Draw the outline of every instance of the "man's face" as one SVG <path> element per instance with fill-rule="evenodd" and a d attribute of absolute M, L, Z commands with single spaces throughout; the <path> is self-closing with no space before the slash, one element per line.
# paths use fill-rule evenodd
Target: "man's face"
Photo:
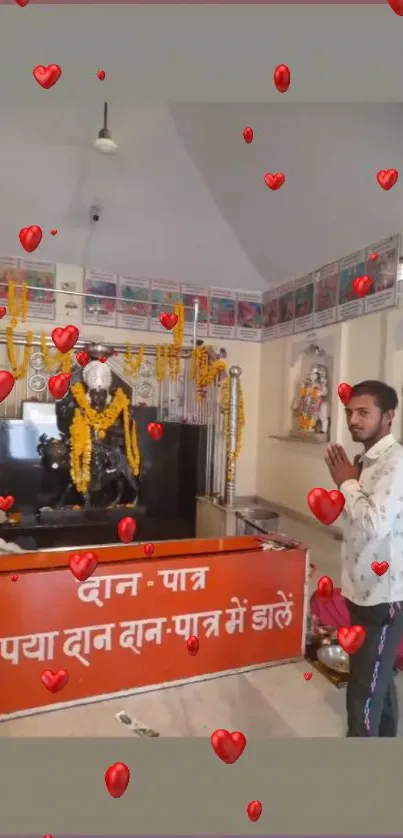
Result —
<path fill-rule="evenodd" d="M 360 442 L 364 444 L 381 438 L 390 432 L 390 427 L 394 417 L 394 411 L 389 411 L 382 413 L 373 396 L 365 394 L 352 397 L 346 408 L 346 415 L 348 427 L 354 442 Z"/>
<path fill-rule="evenodd" d="M 89 393 L 91 404 L 93 408 L 98 412 L 102 412 L 105 408 L 107 403 L 107 391 L 104 389 L 92 389 Z"/>

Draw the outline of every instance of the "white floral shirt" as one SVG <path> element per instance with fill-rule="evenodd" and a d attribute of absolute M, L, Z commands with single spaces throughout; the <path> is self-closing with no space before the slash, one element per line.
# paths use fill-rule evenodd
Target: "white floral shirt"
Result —
<path fill-rule="evenodd" d="M 362 470 L 359 480 L 347 480 L 339 487 L 345 498 L 345 507 L 342 514 L 343 528 L 342 569 L 342 594 L 356 604 L 370 606 L 383 603 L 403 601 L 403 448 L 390 433 L 361 456 Z M 385 574 L 378 577 L 371 567 L 372 562 L 387 562 L 389 567 Z"/>

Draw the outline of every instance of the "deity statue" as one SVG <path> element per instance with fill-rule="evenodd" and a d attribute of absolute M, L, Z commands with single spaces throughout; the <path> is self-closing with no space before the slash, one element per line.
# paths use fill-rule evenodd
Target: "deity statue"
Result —
<path fill-rule="evenodd" d="M 112 373 L 109 365 L 94 359 L 86 365 L 82 374 L 83 383 L 78 381 L 72 385 L 66 397 L 56 404 L 56 414 L 60 440 L 41 439 L 41 454 L 44 465 L 55 470 L 64 468 L 67 460 L 70 487 L 83 501 L 85 507 L 100 507 L 115 506 L 121 503 L 123 497 L 129 495 L 128 503 L 132 504 L 138 500 L 139 486 L 140 456 L 137 441 L 136 426 L 128 398 L 120 387 L 112 393 Z M 60 506 L 62 498 L 65 503 L 66 490 L 56 505 Z"/>
<path fill-rule="evenodd" d="M 293 405 L 296 422 L 297 431 L 305 433 L 321 434 L 328 435 L 330 420 L 328 398 L 328 375 L 327 368 L 322 364 L 316 364 L 312 368 L 300 386 L 299 395 Z"/>

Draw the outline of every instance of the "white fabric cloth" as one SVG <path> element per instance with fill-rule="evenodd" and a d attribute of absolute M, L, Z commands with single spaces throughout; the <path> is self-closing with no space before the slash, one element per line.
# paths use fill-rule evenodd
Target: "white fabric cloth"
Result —
<path fill-rule="evenodd" d="M 345 498 L 345 507 L 342 514 L 343 526 L 342 569 L 342 594 L 356 604 L 370 606 L 383 603 L 403 601 L 403 448 L 390 433 L 362 455 L 362 470 L 359 480 L 347 480 L 339 487 Z M 389 563 L 389 569 L 381 576 L 377 576 L 371 567 L 372 562 L 385 562 Z"/>
<path fill-rule="evenodd" d="M 83 372 L 83 380 L 89 391 L 90 390 L 94 390 L 101 389 L 109 391 L 112 383 L 112 373 L 110 367 L 105 363 L 98 361 L 92 361 L 85 366 Z"/>

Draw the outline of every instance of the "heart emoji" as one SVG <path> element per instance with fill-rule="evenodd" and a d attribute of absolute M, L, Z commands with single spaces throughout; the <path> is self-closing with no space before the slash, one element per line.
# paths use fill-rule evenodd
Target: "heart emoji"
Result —
<path fill-rule="evenodd" d="M 338 385 L 338 395 L 341 402 L 345 405 L 347 405 L 351 399 L 353 391 L 353 388 L 347 383 L 343 382 Z"/>
<path fill-rule="evenodd" d="M 312 679 L 312 673 L 310 672 L 305 672 L 304 674 L 304 678 L 307 682 L 308 681 Z"/>
<path fill-rule="evenodd" d="M 396 15 L 403 16 L 403 0 L 387 0 L 389 5 Z"/>
<path fill-rule="evenodd" d="M 361 648 L 366 638 L 366 631 L 362 626 L 356 625 L 346 627 L 339 627 L 337 634 L 337 640 L 339 644 L 347 654 L 354 654 Z"/>
<path fill-rule="evenodd" d="M 52 228 L 50 231 L 50 234 L 53 236 L 57 235 L 57 231 L 58 232 L 56 228 Z"/>
<path fill-rule="evenodd" d="M 147 543 L 149 544 L 145 544 L 143 550 L 145 555 L 149 557 L 153 555 L 154 551 L 154 545 L 151 543 Z"/>
<path fill-rule="evenodd" d="M 11 582 L 15 582 L 18 581 L 18 575 L 12 575 L 11 578 Z"/>
<path fill-rule="evenodd" d="M 285 182 L 285 175 L 280 172 L 275 174 L 271 173 L 266 173 L 264 177 L 264 181 L 267 187 L 274 191 L 278 190 Z"/>
<path fill-rule="evenodd" d="M 9 372 L 4 370 L 0 370 L 0 403 L 5 400 L 12 390 L 14 386 L 15 382 L 14 376 Z"/>
<path fill-rule="evenodd" d="M 242 732 L 235 732 L 231 733 L 227 730 L 223 729 L 217 729 L 211 736 L 211 744 L 218 757 L 225 763 L 230 765 L 235 763 L 241 756 L 246 746 L 246 738 Z"/>
<path fill-rule="evenodd" d="M 15 502 L 15 498 L 12 496 L 0 496 L 0 510 L 7 512 L 13 506 Z"/>
<path fill-rule="evenodd" d="M 378 171 L 377 176 L 377 180 L 379 184 L 385 191 L 389 191 L 396 183 L 398 179 L 399 175 L 398 171 L 395 169 L 389 169 L 387 170 L 382 170 Z"/>
<path fill-rule="evenodd" d="M 162 312 L 159 316 L 160 323 L 165 329 L 171 331 L 176 325 L 178 321 L 178 315 L 171 313 Z"/>
<path fill-rule="evenodd" d="M 372 279 L 367 275 L 363 275 L 365 276 L 355 277 L 353 281 L 353 289 L 357 297 L 363 297 L 367 296 L 370 292 L 372 287 Z"/>
<path fill-rule="evenodd" d="M 15 1 L 20 7 L 24 7 L 28 5 L 29 1 L 30 0 L 15 0 Z"/>
<path fill-rule="evenodd" d="M 103 356 L 100 356 L 98 360 L 100 361 L 98 362 L 105 363 L 108 359 L 106 355 L 101 355 Z"/>
<path fill-rule="evenodd" d="M 71 374 L 67 373 L 61 373 L 50 377 L 48 381 L 48 388 L 52 396 L 57 400 L 61 399 L 65 396 L 69 389 L 71 378 Z"/>
<path fill-rule="evenodd" d="M 162 437 L 163 433 L 163 424 L 155 422 L 150 422 L 147 427 L 147 430 L 150 436 L 154 441 L 158 441 Z"/>
<path fill-rule="evenodd" d="M 1 319 L 6 315 L 7 311 L 6 307 L 4 306 L 0 306 L 0 319 Z"/>
<path fill-rule="evenodd" d="M 55 63 L 47 66 L 39 65 L 34 68 L 33 75 L 38 84 L 43 88 L 47 90 L 54 86 L 61 76 L 62 72 L 61 67 Z"/>
<path fill-rule="evenodd" d="M 244 131 L 243 132 L 243 136 L 245 143 L 249 144 L 253 141 L 254 135 L 253 129 L 250 127 L 245 127 Z"/>
<path fill-rule="evenodd" d="M 317 587 L 317 594 L 320 599 L 325 600 L 330 600 L 333 595 L 334 587 L 332 579 L 328 576 L 323 576 L 318 580 Z"/>
<path fill-rule="evenodd" d="M 198 654 L 199 650 L 199 646 L 200 646 L 198 637 L 194 636 L 190 636 L 187 640 L 187 647 L 188 651 L 191 656 L 195 656 Z"/>
<path fill-rule="evenodd" d="M 284 64 L 279 64 L 276 68 L 273 75 L 274 84 L 279 93 L 283 93 L 287 92 L 290 86 L 291 81 L 290 70 L 288 66 Z"/>
<path fill-rule="evenodd" d="M 255 800 L 250 802 L 247 806 L 247 813 L 248 817 L 251 822 L 256 822 L 260 819 L 263 809 L 262 804 L 259 800 Z"/>
<path fill-rule="evenodd" d="M 340 515 L 343 510 L 345 503 L 345 499 L 342 493 L 337 490 L 328 491 L 322 488 L 314 488 L 309 493 L 307 499 L 309 507 L 313 515 L 323 524 L 327 526 L 331 525 Z"/>
<path fill-rule="evenodd" d="M 389 568 L 389 564 L 387 561 L 377 562 L 379 561 L 375 561 L 371 563 L 371 568 L 375 574 L 379 577 L 383 576 L 388 570 Z"/>
<path fill-rule="evenodd" d="M 105 80 L 106 76 L 106 74 L 104 70 L 100 69 L 99 71 L 98 69 L 97 75 L 98 79 L 102 81 Z"/>
<path fill-rule="evenodd" d="M 130 779 L 130 770 L 124 763 L 118 762 L 109 767 L 106 771 L 104 777 L 107 789 L 110 795 L 115 798 L 120 798 L 125 792 L 128 786 Z"/>
<path fill-rule="evenodd" d="M 58 327 L 53 330 L 51 334 L 52 341 L 58 350 L 63 354 L 65 354 L 73 348 L 79 337 L 79 332 L 78 328 L 72 325 L 69 325 L 63 328 Z"/>
<path fill-rule="evenodd" d="M 72 554 L 69 560 L 69 567 L 75 578 L 81 582 L 86 581 L 93 573 L 97 567 L 98 561 L 97 555 L 92 552 L 88 551 L 83 553 L 78 553 Z"/>
<path fill-rule="evenodd" d="M 78 363 L 81 367 L 85 367 L 89 362 L 90 361 L 90 357 L 88 353 L 83 351 L 79 351 L 76 355 L 76 359 Z"/>
<path fill-rule="evenodd" d="M 376 261 L 378 258 L 379 254 L 376 252 L 372 252 L 370 255 L 370 260 L 372 261 Z"/>
<path fill-rule="evenodd" d="M 51 670 L 44 670 L 41 675 L 41 680 L 44 686 L 52 693 L 56 693 L 60 691 L 67 685 L 69 678 L 68 672 L 64 669 L 59 669 L 54 672 Z"/>
<path fill-rule="evenodd" d="M 133 540 L 137 527 L 136 522 L 133 518 L 129 517 L 125 517 L 119 521 L 117 528 L 120 540 L 124 543 L 128 543 Z"/>
<path fill-rule="evenodd" d="M 42 230 L 39 226 L 35 225 L 31 225 L 31 226 L 20 229 L 19 236 L 20 242 L 25 251 L 30 253 L 35 251 L 38 247 L 42 239 L 43 234 Z"/>

